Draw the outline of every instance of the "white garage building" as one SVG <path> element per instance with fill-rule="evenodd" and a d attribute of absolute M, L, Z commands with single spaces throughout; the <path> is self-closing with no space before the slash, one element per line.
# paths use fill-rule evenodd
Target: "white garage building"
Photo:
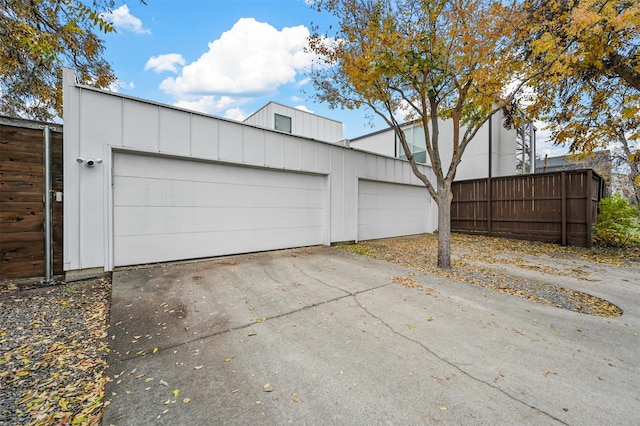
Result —
<path fill-rule="evenodd" d="M 64 69 L 64 270 L 77 276 L 111 271 L 114 267 L 340 242 L 431 232 L 437 227 L 437 207 L 404 160 L 358 151 L 333 143 L 258 126 L 206 115 L 77 84 L 73 70 Z M 334 121 L 325 123 L 324 134 L 335 135 Z M 287 110 L 278 107 L 279 122 L 287 124 Z M 79 158 L 103 161 L 93 167 L 78 162 Z M 430 167 L 422 166 L 422 172 L 432 177 Z"/>

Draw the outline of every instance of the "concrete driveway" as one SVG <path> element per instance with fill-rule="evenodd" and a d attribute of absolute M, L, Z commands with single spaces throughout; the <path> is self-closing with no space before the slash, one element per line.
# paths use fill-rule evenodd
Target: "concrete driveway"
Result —
<path fill-rule="evenodd" d="M 255 424 L 365 425 L 382 424 L 573 424 L 577 425 L 640 424 L 640 297 L 637 283 L 621 282 L 608 283 L 625 315 L 614 319 L 586 316 L 325 247 L 313 247 L 223 258 L 213 260 L 120 271 L 113 274 L 109 384 L 103 425 L 169 424 L 174 425 Z M 397 283 L 422 284 L 422 290 Z"/>

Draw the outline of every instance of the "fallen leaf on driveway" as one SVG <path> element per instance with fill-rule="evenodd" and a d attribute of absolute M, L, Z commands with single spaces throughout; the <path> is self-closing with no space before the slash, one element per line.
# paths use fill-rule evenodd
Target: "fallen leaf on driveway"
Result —
<path fill-rule="evenodd" d="M 521 269 L 539 271 L 541 267 L 523 258 L 535 258 L 545 263 L 544 273 L 554 275 L 575 277 L 576 271 L 556 267 L 554 260 L 557 256 L 573 257 L 583 261 L 589 261 L 623 266 L 628 265 L 631 260 L 630 253 L 598 250 L 598 256 L 594 255 L 594 251 L 578 247 L 564 247 L 552 244 L 545 244 L 501 238 L 452 233 L 452 255 L 456 259 L 451 269 L 437 268 L 438 236 L 430 234 L 408 237 L 396 237 L 339 245 L 338 248 L 357 254 L 416 269 L 432 274 L 520 297 L 542 304 L 554 306 L 572 311 L 605 317 L 619 317 L 622 313 L 621 309 L 603 299 L 578 291 L 536 280 L 529 280 L 496 270 L 492 265 L 508 263 Z M 391 281 L 409 288 L 423 288 L 421 284 L 412 277 L 392 277 Z M 640 255 L 640 249 L 635 255 Z"/>
<path fill-rule="evenodd" d="M 266 392 L 270 392 L 274 391 L 274 390 L 273 386 L 269 383 L 266 383 L 263 387 L 263 391 Z"/>
<path fill-rule="evenodd" d="M 410 288 L 415 288 L 422 289 L 423 287 L 419 282 L 412 278 L 408 277 L 392 277 L 390 280 L 395 283 L 402 285 L 405 287 Z"/>

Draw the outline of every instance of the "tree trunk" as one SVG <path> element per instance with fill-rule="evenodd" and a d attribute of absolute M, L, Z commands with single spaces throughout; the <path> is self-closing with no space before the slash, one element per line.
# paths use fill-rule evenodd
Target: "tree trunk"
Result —
<path fill-rule="evenodd" d="M 451 183 L 446 180 L 438 183 L 438 267 L 447 269 L 451 267 L 451 204 L 453 197 L 451 189 Z"/>
<path fill-rule="evenodd" d="M 640 167 L 634 167 L 631 164 L 631 171 L 629 175 L 629 179 L 633 193 L 631 198 L 631 204 L 635 205 L 640 207 L 640 185 L 635 182 L 640 175 L 640 171 L 636 171 L 636 169 L 640 169 Z"/>

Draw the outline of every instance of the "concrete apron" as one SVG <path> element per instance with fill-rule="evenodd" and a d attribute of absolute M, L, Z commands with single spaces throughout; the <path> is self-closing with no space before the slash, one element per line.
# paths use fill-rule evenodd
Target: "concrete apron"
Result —
<path fill-rule="evenodd" d="M 103 425 L 169 424 L 173 425 L 248 424 L 524 424 L 640 424 L 640 395 L 639 340 L 630 331 L 640 328 L 636 317 L 608 319 L 578 314 L 325 247 L 315 247 L 230 257 L 212 260 L 119 271 L 113 277 L 107 401 Z M 408 288 L 391 280 L 403 276 L 405 283 L 421 284 L 424 288 Z"/>

